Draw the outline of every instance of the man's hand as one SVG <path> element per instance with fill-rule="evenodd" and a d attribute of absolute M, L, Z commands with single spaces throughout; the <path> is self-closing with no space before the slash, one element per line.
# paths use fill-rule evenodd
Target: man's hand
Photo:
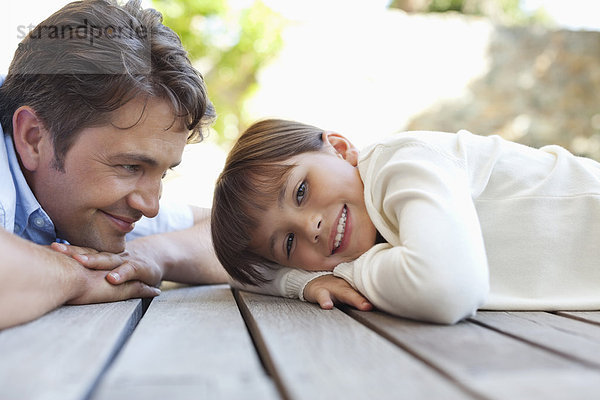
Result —
<path fill-rule="evenodd" d="M 352 306 L 362 311 L 370 311 L 372 307 L 371 303 L 363 296 L 349 285 L 346 281 L 341 278 L 336 277 L 332 275 L 323 275 L 313 280 L 307 284 L 304 290 L 304 296 L 307 301 L 319 304 L 322 309 L 332 309 L 335 303 L 344 303 Z"/>
<path fill-rule="evenodd" d="M 93 249 L 57 243 L 51 245 L 52 249 L 66 255 L 70 256 L 89 269 L 101 271 L 111 271 L 107 274 L 104 272 L 107 281 L 114 285 L 126 284 L 133 285 L 137 280 L 150 286 L 158 286 L 162 280 L 163 274 L 163 270 L 153 259 L 142 253 L 134 250 L 127 250 L 123 253 L 117 254 L 105 252 L 99 252 Z"/>
<path fill-rule="evenodd" d="M 52 244 L 51 248 L 61 253 L 69 256 L 88 268 L 106 271 L 110 271 L 106 281 L 116 285 L 131 281 L 138 280 L 155 287 L 160 284 L 161 280 L 165 280 L 188 284 L 218 284 L 227 282 L 227 274 L 216 258 L 212 245 L 210 233 L 210 210 L 196 208 L 194 210 L 194 225 L 187 229 L 145 236 L 126 242 L 126 248 L 125 252 L 118 254 L 99 252 L 93 249 L 61 244 Z"/>
<path fill-rule="evenodd" d="M 0 281 L 5 284 L 0 293 L 0 329 L 30 321 L 66 303 L 73 304 L 82 304 L 118 301 L 132 298 L 153 297 L 159 294 L 159 290 L 138 280 L 131 281 L 118 285 L 111 284 L 106 278 L 109 271 L 85 268 L 75 257 L 56 251 L 55 247 L 42 246 L 19 237 L 0 227 Z M 83 253 L 94 253 L 90 250 L 79 249 Z"/>
<path fill-rule="evenodd" d="M 141 298 L 158 296 L 161 292 L 158 288 L 148 285 L 138 280 L 131 280 L 119 285 L 115 285 L 108 282 L 106 271 L 100 270 L 89 269 L 79 265 L 79 268 L 83 270 L 81 275 L 82 279 L 79 280 L 81 288 L 79 295 L 68 300 L 66 304 L 88 304 L 126 300 L 133 298 Z"/>

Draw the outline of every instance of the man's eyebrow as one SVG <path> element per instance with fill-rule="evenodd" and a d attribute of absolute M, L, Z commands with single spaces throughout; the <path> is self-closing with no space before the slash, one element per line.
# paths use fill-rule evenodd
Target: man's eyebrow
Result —
<path fill-rule="evenodd" d="M 128 162 L 134 161 L 135 162 L 146 164 L 150 166 L 155 167 L 159 165 L 159 162 L 155 159 L 144 154 L 127 152 L 128 153 L 118 153 L 113 156 L 114 159 L 125 160 Z M 169 168 L 174 168 L 179 165 L 182 161 L 178 161 L 178 162 L 170 166 Z"/>

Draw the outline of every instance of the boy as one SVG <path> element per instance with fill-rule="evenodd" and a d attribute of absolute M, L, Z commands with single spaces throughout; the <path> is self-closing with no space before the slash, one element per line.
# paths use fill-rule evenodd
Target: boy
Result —
<path fill-rule="evenodd" d="M 476 136 L 469 133 L 412 132 L 400 135 L 360 152 L 343 136 L 303 124 L 279 120 L 266 120 L 251 126 L 234 146 L 216 186 L 212 217 L 212 236 L 218 258 L 231 275 L 242 282 L 260 282 L 273 264 L 313 271 L 330 271 L 348 281 L 377 307 L 392 314 L 422 320 L 451 324 L 473 314 L 478 308 L 523 310 L 600 309 L 600 268 L 596 267 L 600 251 L 594 244 L 600 237 L 600 228 L 596 222 L 600 216 L 600 163 L 574 156 L 558 146 L 534 149 L 493 137 Z"/>

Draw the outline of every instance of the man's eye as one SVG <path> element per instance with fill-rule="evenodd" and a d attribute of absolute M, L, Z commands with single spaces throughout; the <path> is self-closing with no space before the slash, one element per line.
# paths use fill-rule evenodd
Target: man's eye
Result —
<path fill-rule="evenodd" d="M 125 164 L 120 166 L 122 167 L 122 168 L 131 173 L 134 173 L 138 171 L 139 170 L 139 166 L 137 165 L 131 165 Z"/>
<path fill-rule="evenodd" d="M 295 234 L 291 233 L 286 237 L 286 249 L 287 257 L 289 258 L 294 239 L 294 235 Z"/>
<path fill-rule="evenodd" d="M 168 169 L 162 174 L 161 179 L 165 179 L 167 176 L 172 175 L 170 174 L 174 171 L 174 167 L 171 167 Z"/>
<path fill-rule="evenodd" d="M 300 205 L 306 194 L 307 186 L 306 187 L 306 182 L 302 182 L 298 188 L 296 195 L 296 200 L 298 205 Z"/>

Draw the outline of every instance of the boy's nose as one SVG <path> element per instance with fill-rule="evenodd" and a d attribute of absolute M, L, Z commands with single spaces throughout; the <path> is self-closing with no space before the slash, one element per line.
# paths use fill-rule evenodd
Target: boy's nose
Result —
<path fill-rule="evenodd" d="M 315 243 L 318 242 L 321 233 L 322 219 L 320 215 L 312 215 L 308 220 L 306 228 L 307 236 L 310 241 Z"/>

